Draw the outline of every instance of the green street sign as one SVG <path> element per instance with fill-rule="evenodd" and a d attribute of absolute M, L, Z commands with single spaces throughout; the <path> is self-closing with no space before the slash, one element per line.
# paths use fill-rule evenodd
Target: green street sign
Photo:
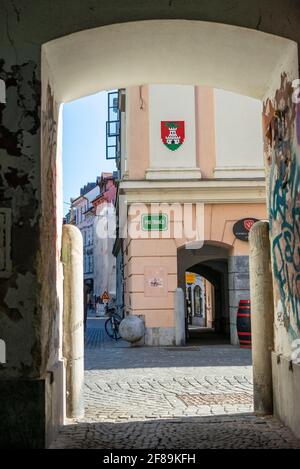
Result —
<path fill-rule="evenodd" d="M 161 214 L 150 214 L 152 215 L 144 214 L 142 215 L 141 222 L 142 230 L 145 231 L 164 231 L 168 229 L 168 218 L 167 214 L 159 213 Z"/>

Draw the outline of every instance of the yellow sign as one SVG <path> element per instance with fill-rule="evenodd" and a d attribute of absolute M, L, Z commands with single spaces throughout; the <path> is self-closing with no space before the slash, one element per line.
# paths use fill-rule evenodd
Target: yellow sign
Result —
<path fill-rule="evenodd" d="M 196 274 L 192 273 L 187 273 L 185 274 L 186 282 L 186 283 L 193 284 L 196 280 Z"/>
<path fill-rule="evenodd" d="M 103 301 L 108 301 L 109 299 L 109 295 L 107 291 L 105 291 L 102 296 L 103 297 L 101 297 Z"/>

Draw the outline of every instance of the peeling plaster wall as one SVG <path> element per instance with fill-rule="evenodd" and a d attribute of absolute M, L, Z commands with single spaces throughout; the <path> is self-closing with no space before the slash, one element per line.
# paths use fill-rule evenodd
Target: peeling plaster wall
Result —
<path fill-rule="evenodd" d="M 41 285 L 40 304 L 40 310 L 42 315 L 41 344 L 43 354 L 42 371 L 49 371 L 61 356 L 62 342 L 62 313 L 63 299 L 62 284 L 63 278 L 62 265 L 60 261 L 61 251 L 62 217 L 61 201 L 62 197 L 61 139 L 62 132 L 61 108 L 55 98 L 54 89 L 54 82 L 45 57 L 42 59 L 42 95 L 41 118 L 41 135 L 42 139 L 41 154 L 41 208 L 42 212 L 41 225 L 41 239 L 40 254 L 38 266 L 38 274 Z"/>
<path fill-rule="evenodd" d="M 40 70 L 37 58 L 25 57 L 16 64 L 11 63 L 15 56 L 8 46 L 0 60 L 0 79 L 4 80 L 6 89 L 6 103 L 0 103 L 0 207 L 9 207 L 12 213 L 11 236 L 11 246 L 7 247 L 12 263 L 12 272 L 8 278 L 0 278 L 0 337 L 5 340 L 7 349 L 7 364 L 0 366 L 1 376 L 38 376 L 41 362 L 39 335 L 39 311 L 37 301 L 39 290 L 36 275 L 36 259 L 39 242 L 40 194 L 39 154 L 40 136 Z"/>
<path fill-rule="evenodd" d="M 300 438 L 299 385 L 299 364 L 292 362 L 294 345 L 293 341 L 300 338 L 300 164 L 300 149 L 297 131 L 298 131 L 299 106 L 294 100 L 300 96 L 299 87 L 295 90 L 292 85 L 294 80 L 298 78 L 298 64 L 287 60 L 279 76 L 273 82 L 268 98 L 264 100 L 263 111 L 264 149 L 267 172 L 268 196 L 268 206 L 270 227 L 271 256 L 273 276 L 274 312 L 274 350 L 272 354 L 272 370 L 274 413 Z"/>
<path fill-rule="evenodd" d="M 277 87 L 272 96 L 266 99 L 263 106 L 264 148 L 268 178 L 268 203 L 274 288 L 275 326 L 275 351 L 290 358 L 292 341 L 300 337 L 300 173 L 299 160 L 300 150 L 296 134 L 296 104 L 293 100 L 293 92 L 292 81 L 297 78 L 297 68 L 293 62 L 288 62 L 278 78 Z"/>

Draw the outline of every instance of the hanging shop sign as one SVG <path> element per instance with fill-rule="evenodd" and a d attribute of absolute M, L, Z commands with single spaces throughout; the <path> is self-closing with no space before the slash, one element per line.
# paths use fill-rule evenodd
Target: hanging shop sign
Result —
<path fill-rule="evenodd" d="M 174 151 L 178 149 L 183 143 L 185 139 L 185 121 L 161 121 L 161 138 L 163 143 L 169 150 Z"/>
<path fill-rule="evenodd" d="M 167 214 L 161 213 L 157 214 L 143 214 L 141 218 L 141 222 L 142 230 L 147 231 L 163 231 L 167 230 L 168 226 L 168 218 Z"/>
<path fill-rule="evenodd" d="M 251 228 L 255 222 L 259 221 L 258 219 L 254 218 L 246 218 L 239 220 L 234 224 L 233 228 L 233 232 L 236 238 L 241 240 L 244 241 L 248 241 L 249 236 L 249 232 Z"/>
<path fill-rule="evenodd" d="M 186 283 L 189 284 L 194 284 L 196 280 L 196 274 L 194 273 L 187 272 L 185 275 Z"/>

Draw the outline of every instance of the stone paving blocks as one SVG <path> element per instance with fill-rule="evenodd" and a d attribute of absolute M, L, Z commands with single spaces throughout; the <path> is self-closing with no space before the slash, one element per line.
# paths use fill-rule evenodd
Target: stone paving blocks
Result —
<path fill-rule="evenodd" d="M 244 448 L 300 448 L 300 443 L 286 427 L 275 419 L 257 417 L 253 415 L 251 351 L 230 346 L 202 346 L 179 350 L 165 347 L 143 347 L 134 349 L 107 341 L 96 349 L 90 341 L 90 347 L 86 348 L 85 395 L 86 408 L 84 418 L 63 427 L 51 448 L 90 448 L 115 449 L 119 448 L 134 449 L 138 448 L 151 449 Z"/>

